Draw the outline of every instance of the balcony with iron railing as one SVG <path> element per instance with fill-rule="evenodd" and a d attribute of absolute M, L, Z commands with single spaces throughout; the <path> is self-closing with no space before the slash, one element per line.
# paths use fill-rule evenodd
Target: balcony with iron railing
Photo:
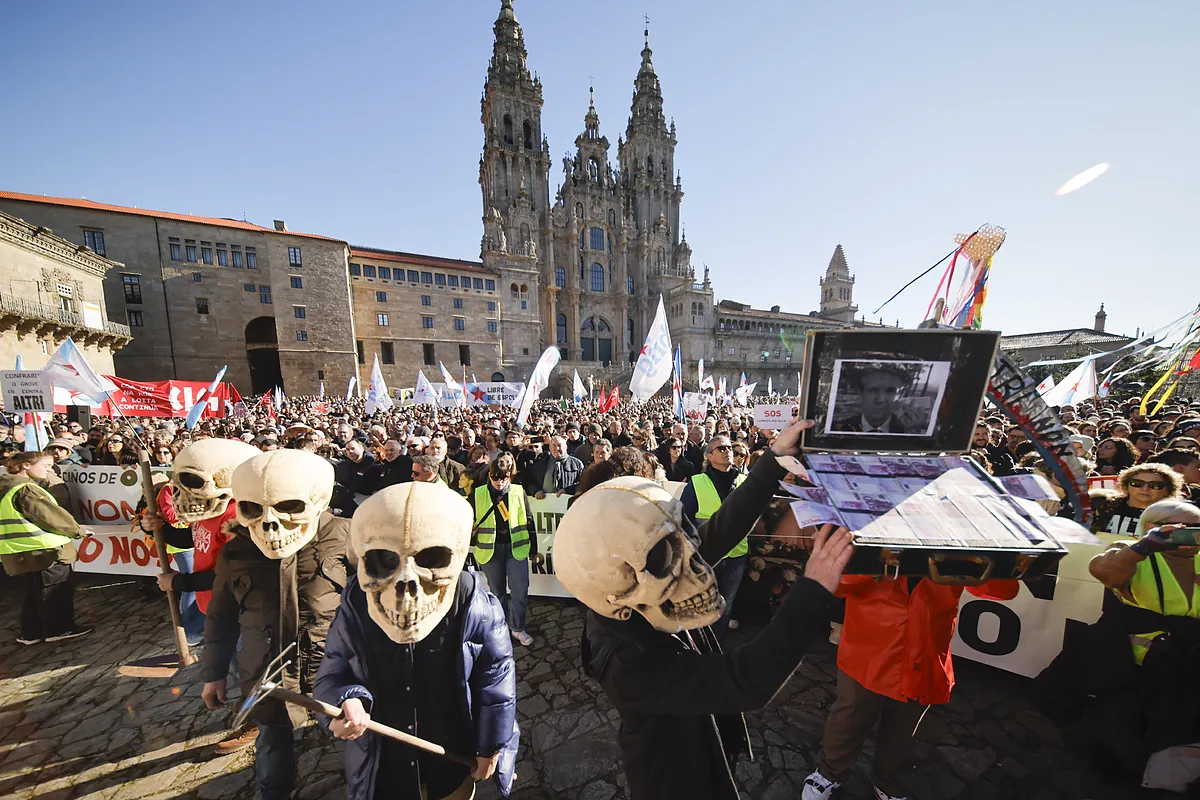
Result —
<path fill-rule="evenodd" d="M 85 323 L 83 315 L 30 300 L 11 294 L 0 294 L 0 332 L 14 330 L 20 338 L 31 334 L 40 339 L 49 337 L 60 341 L 70 336 L 77 344 L 89 344 L 104 348 L 120 349 L 133 339 L 129 326 L 104 320 L 100 329 Z"/>

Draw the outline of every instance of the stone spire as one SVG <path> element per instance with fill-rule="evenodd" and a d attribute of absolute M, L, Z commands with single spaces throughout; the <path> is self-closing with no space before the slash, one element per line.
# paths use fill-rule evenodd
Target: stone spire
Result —
<path fill-rule="evenodd" d="M 836 247 L 828 266 L 827 270 L 826 277 L 830 279 L 836 278 L 849 279 L 849 270 L 843 249 L 840 242 Z"/>
<path fill-rule="evenodd" d="M 641 65 L 635 81 L 635 90 L 631 106 L 631 115 L 626 135 L 631 136 L 635 127 L 643 125 L 657 131 L 667 131 L 663 109 L 663 101 L 660 83 L 651 61 L 652 51 L 649 44 L 648 28 L 644 31 L 645 45 L 641 53 Z"/>
<path fill-rule="evenodd" d="M 594 103 L 594 87 L 589 87 L 589 109 L 585 117 L 585 134 L 588 138 L 595 139 L 599 139 L 599 118 Z"/>
<path fill-rule="evenodd" d="M 853 302 L 853 291 L 855 280 L 850 273 L 843 249 L 840 243 L 836 246 L 825 275 L 819 282 L 821 291 L 820 315 L 848 323 L 852 323 L 858 308 Z"/>
<path fill-rule="evenodd" d="M 523 33 L 516 17 L 512 0 L 502 0 L 500 13 L 494 25 L 495 38 L 492 58 L 489 67 L 489 81 L 498 81 L 510 86 L 518 81 L 526 83 L 531 80 L 526 64 L 527 52 L 524 44 Z"/>

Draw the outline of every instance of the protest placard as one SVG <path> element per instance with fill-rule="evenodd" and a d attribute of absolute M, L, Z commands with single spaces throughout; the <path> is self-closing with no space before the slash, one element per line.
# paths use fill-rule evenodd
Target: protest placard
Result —
<path fill-rule="evenodd" d="M 787 403 L 785 404 L 757 404 L 754 408 L 754 423 L 758 428 L 766 430 L 781 430 L 793 421 L 794 404 Z"/>
<path fill-rule="evenodd" d="M 9 412 L 25 412 L 54 413 L 52 389 L 39 370 L 11 370 L 0 372 L 0 384 L 3 394 L 4 409 Z"/>

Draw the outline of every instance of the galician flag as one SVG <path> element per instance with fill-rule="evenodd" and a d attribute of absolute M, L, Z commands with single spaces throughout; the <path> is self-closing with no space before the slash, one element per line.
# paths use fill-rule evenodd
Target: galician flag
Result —
<path fill-rule="evenodd" d="M 676 345 L 674 361 L 674 370 L 672 390 L 673 398 L 673 406 L 676 419 L 683 421 L 685 418 L 683 405 L 682 374 L 681 347 Z"/>
<path fill-rule="evenodd" d="M 727 391 L 727 379 L 723 375 L 720 379 L 719 386 L 717 392 L 723 403 L 728 396 Z"/>
<path fill-rule="evenodd" d="M 1042 398 L 1047 405 L 1054 406 L 1072 405 L 1096 396 L 1098 387 L 1095 365 L 1095 357 L 1087 359 L 1051 390 L 1043 394 Z"/>
<path fill-rule="evenodd" d="M 645 401 L 652 397 L 671 377 L 672 367 L 672 345 L 662 296 L 660 295 L 657 311 L 636 364 L 630 384 L 631 391 L 635 399 Z"/>
<path fill-rule="evenodd" d="M 441 362 L 439 362 L 439 367 L 446 387 L 455 399 L 456 406 L 465 407 L 465 393 L 463 389 L 454 379 Z"/>
<path fill-rule="evenodd" d="M 698 362 L 698 383 L 702 391 L 705 385 L 704 366 L 704 361 L 702 357 Z"/>
<path fill-rule="evenodd" d="M 194 429 L 201 417 L 205 408 L 208 404 L 208 398 L 212 397 L 217 390 L 227 370 L 227 365 L 221 368 L 212 382 L 207 389 L 207 392 L 196 397 L 192 407 L 189 411 L 185 420 L 187 428 L 190 430 Z"/>
<path fill-rule="evenodd" d="M 541 355 L 532 373 L 519 407 L 516 423 L 518 428 L 524 428 L 533 404 L 542 391 L 548 386 L 551 374 L 561 357 L 558 347 L 548 347 Z"/>
<path fill-rule="evenodd" d="M 584 399 L 586 393 L 581 380 L 578 374 L 577 370 L 574 371 L 572 388 L 573 396 L 573 401 L 578 404 Z"/>
<path fill-rule="evenodd" d="M 380 368 L 378 354 L 375 354 L 371 374 L 370 381 L 365 403 L 365 413 L 369 416 L 378 411 L 387 411 L 394 407 L 394 402 L 390 396 Z"/>
<path fill-rule="evenodd" d="M 1043 396 L 1052 390 L 1056 385 L 1056 384 L 1052 375 L 1049 375 L 1037 385 L 1036 390 L 1039 395 Z"/>
<path fill-rule="evenodd" d="M 434 406 L 435 414 L 438 404 L 438 393 L 433 389 L 432 385 L 419 369 L 413 398 L 413 402 L 418 405 L 423 404 L 428 404 Z"/>
<path fill-rule="evenodd" d="M 61 388 L 80 395 L 79 400 L 87 401 L 89 405 L 99 406 L 110 399 L 109 394 L 117 388 L 107 379 L 96 373 L 86 360 L 82 352 L 69 336 L 48 361 L 41 371 L 51 386 Z"/>
<path fill-rule="evenodd" d="M 748 406 L 748 400 L 753 394 L 757 386 L 757 382 L 738 387 L 735 391 L 735 398 L 740 405 L 744 406 Z"/>

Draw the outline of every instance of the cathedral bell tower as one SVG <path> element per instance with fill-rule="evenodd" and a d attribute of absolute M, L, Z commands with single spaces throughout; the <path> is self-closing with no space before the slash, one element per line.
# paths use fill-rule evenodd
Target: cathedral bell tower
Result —
<path fill-rule="evenodd" d="M 525 42 L 511 0 L 502 0 L 500 12 L 494 26 L 494 44 L 481 101 L 481 116 L 485 137 L 479 168 L 484 231 L 481 243 L 481 258 L 485 266 L 499 273 L 501 360 L 507 380 L 525 380 L 540 353 L 541 325 L 538 309 L 540 263 L 550 249 L 548 211 L 549 146 L 541 130 L 542 84 L 528 69 Z"/>
<path fill-rule="evenodd" d="M 842 247 L 839 243 L 831 258 L 824 278 L 820 279 L 821 301 L 819 315 L 848 323 L 853 323 L 858 308 L 853 302 L 853 288 L 855 280 L 850 273 Z"/>

